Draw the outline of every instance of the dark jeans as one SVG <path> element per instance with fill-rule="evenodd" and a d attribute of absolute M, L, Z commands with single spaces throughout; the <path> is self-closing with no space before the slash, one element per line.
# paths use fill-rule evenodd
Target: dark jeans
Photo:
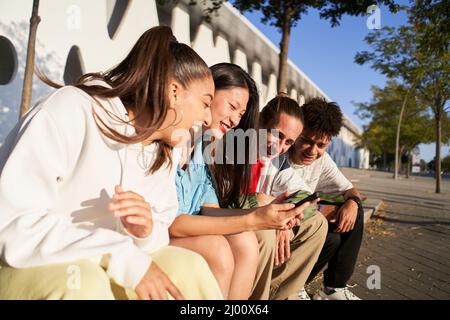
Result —
<path fill-rule="evenodd" d="M 314 278 L 325 266 L 328 262 L 328 266 L 324 273 L 324 286 L 341 288 L 346 286 L 347 282 L 353 274 L 363 236 L 364 226 L 364 212 L 362 207 L 359 207 L 357 219 L 354 227 L 351 231 L 342 234 L 333 232 L 336 228 L 335 224 L 329 223 L 329 229 L 325 242 L 318 259 L 307 281 L 307 283 L 313 280 Z"/>

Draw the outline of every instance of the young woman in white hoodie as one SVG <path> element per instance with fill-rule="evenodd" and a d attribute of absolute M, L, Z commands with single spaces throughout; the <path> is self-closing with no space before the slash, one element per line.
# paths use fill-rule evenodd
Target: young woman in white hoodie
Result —
<path fill-rule="evenodd" d="M 169 246 L 168 228 L 176 215 L 178 205 L 174 178 L 179 156 L 172 148 L 181 141 L 173 139 L 175 130 L 189 130 L 195 122 L 208 124 L 210 120 L 210 105 L 214 95 L 214 85 L 209 69 L 203 60 L 188 46 L 177 42 L 169 27 L 155 27 L 143 33 L 124 61 L 105 73 L 86 74 L 73 86 L 62 87 L 30 111 L 9 135 L 0 151 L 0 299 L 99 299 L 132 298 L 149 299 L 185 298 L 192 299 L 218 299 L 222 297 L 219 287 L 202 256 L 188 250 Z"/>

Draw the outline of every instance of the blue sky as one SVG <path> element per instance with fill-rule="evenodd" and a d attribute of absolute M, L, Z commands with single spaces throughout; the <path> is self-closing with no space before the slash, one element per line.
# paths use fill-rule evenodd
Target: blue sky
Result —
<path fill-rule="evenodd" d="M 372 96 L 370 89 L 371 85 L 383 86 L 386 81 L 386 77 L 371 69 L 368 65 L 360 66 L 353 62 L 356 52 L 370 49 L 364 41 L 365 36 L 370 32 L 366 25 L 367 16 L 359 17 L 344 16 L 339 26 L 332 28 L 328 20 L 320 20 L 317 10 L 310 10 L 307 15 L 303 16 L 296 27 L 292 29 L 289 53 L 289 58 L 295 63 L 333 100 L 337 101 L 347 115 L 352 121 L 361 126 L 365 123 L 354 114 L 355 108 L 350 101 L 363 102 L 369 102 Z M 256 26 L 278 47 L 281 35 L 275 27 L 260 22 L 261 15 L 258 11 L 251 13 L 245 13 L 246 17 Z M 381 7 L 381 26 L 397 26 L 405 23 L 407 18 L 404 12 L 393 14 L 385 7 Z M 427 161 L 432 160 L 435 152 L 434 144 L 421 146 L 421 157 Z M 443 156 L 449 153 L 450 146 L 443 146 Z M 406 0 L 401 3 L 408 4 Z"/>

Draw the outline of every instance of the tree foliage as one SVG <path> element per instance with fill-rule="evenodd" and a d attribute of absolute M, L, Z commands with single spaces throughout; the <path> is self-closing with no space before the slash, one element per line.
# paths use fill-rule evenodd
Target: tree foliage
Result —
<path fill-rule="evenodd" d="M 296 26 L 301 19 L 303 15 L 307 14 L 310 9 L 315 9 L 319 11 L 321 19 L 329 20 L 332 26 L 334 27 L 339 25 L 343 15 L 360 16 L 366 14 L 369 7 L 375 4 L 380 5 L 385 5 L 394 13 L 400 8 L 393 0 L 361 0 L 345 1 L 323 0 L 234 0 L 229 2 L 242 13 L 256 11 L 260 11 L 262 15 L 262 22 L 276 27 L 282 35 L 279 46 L 280 51 L 279 55 L 278 78 L 277 85 L 278 91 L 284 91 L 287 86 L 287 64 L 291 29 Z M 218 11 L 226 0 L 190 0 L 188 4 L 193 5 L 202 4 L 204 9 L 204 17 L 206 21 L 211 21 L 211 19 Z M 168 2 L 176 3 L 180 0 L 158 0 L 159 5 Z"/>
<path fill-rule="evenodd" d="M 385 153 L 394 155 L 395 151 L 395 145 L 396 131 L 399 114 L 399 109 L 404 96 L 408 89 L 394 80 L 390 80 L 383 89 L 375 86 L 372 87 L 373 98 L 371 102 L 367 103 L 354 103 L 357 108 L 356 113 L 361 119 L 370 121 L 365 128 L 362 138 L 362 144 L 370 150 L 372 154 L 381 156 Z M 416 148 L 420 143 L 429 143 L 433 141 L 432 118 L 424 105 L 420 104 L 416 97 L 411 97 L 407 103 L 401 130 L 401 146 L 402 154 L 410 152 Z"/>
<path fill-rule="evenodd" d="M 440 192 L 441 141 L 446 139 L 446 132 L 442 131 L 449 116 L 449 107 L 447 103 L 450 97 L 449 78 L 450 65 L 449 60 L 450 54 L 448 50 L 450 41 L 449 23 L 450 1 L 422 0 L 417 0 L 407 9 L 408 17 L 408 24 L 397 28 L 387 27 L 369 34 L 365 40 L 372 48 L 372 52 L 364 51 L 356 54 L 355 61 L 360 64 L 370 63 L 372 67 L 392 79 L 398 79 L 403 81 L 404 85 L 414 90 L 418 100 L 432 111 L 435 124 L 436 159 L 436 192 Z"/>

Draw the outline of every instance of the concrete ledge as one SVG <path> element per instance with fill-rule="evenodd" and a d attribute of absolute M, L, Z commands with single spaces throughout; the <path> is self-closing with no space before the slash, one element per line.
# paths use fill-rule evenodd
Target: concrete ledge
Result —
<path fill-rule="evenodd" d="M 364 214 L 364 223 L 367 223 L 371 217 L 379 211 L 383 204 L 384 204 L 382 200 L 370 198 L 368 198 L 363 202 Z"/>

